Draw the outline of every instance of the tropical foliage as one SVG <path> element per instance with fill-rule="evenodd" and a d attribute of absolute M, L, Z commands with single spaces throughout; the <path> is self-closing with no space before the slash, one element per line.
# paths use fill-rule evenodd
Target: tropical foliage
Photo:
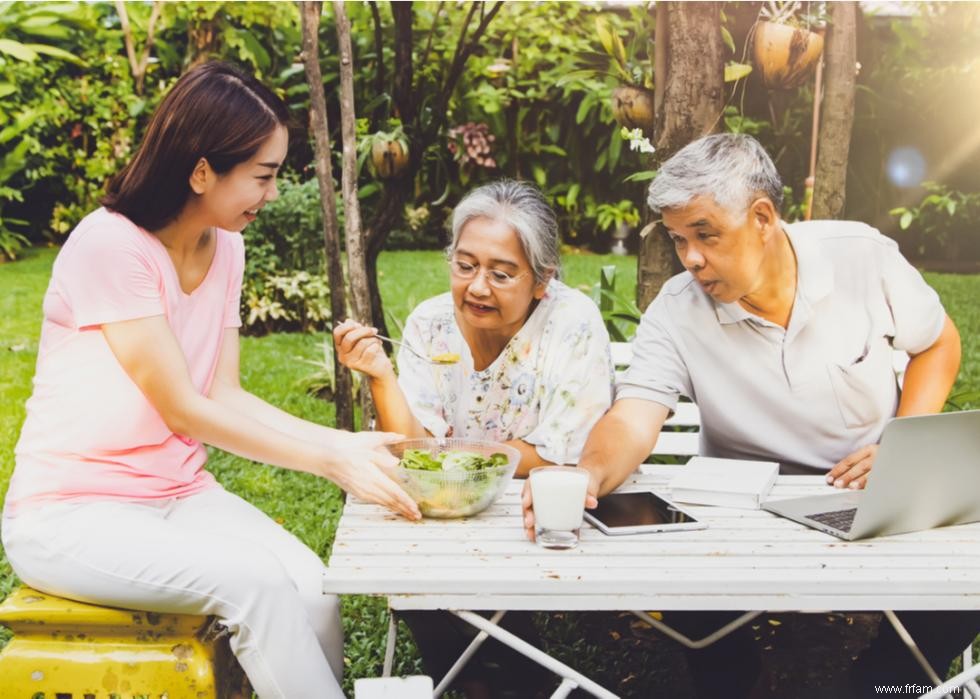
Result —
<path fill-rule="evenodd" d="M 505 3 L 462 68 L 437 137 L 419 142 L 416 130 L 435 120 L 433 92 L 452 68 L 469 7 L 447 3 L 413 3 L 412 62 L 420 105 L 419 125 L 403 125 L 393 107 L 394 19 L 390 3 L 350 3 L 362 165 L 376 143 L 395 143 L 420 161 L 409 198 L 396 217 L 388 246 L 435 248 L 445 243 L 445 220 L 450 207 L 472 185 L 503 175 L 536 181 L 559 211 L 565 243 L 607 250 L 617 224 L 641 218 L 644 181 L 653 176 L 647 153 L 632 151 L 614 122 L 610 99 L 619 84 L 652 87 L 653 18 L 644 6 L 617 8 L 579 3 Z M 0 256 L 14 257 L 25 244 L 57 242 L 97 203 L 106 180 L 127 161 L 161 95 L 188 66 L 211 57 L 233 61 L 256 73 L 288 101 L 296 118 L 286 172 L 297 182 L 312 179 L 312 150 L 306 131 L 309 92 L 301 62 L 299 16 L 294 3 L 228 2 L 163 3 L 158 9 L 143 89 L 139 92 L 127 58 L 123 27 L 114 3 L 6 3 L 0 6 Z M 980 69 L 974 48 L 980 40 L 980 12 L 975 4 L 924 3 L 913 18 L 865 17 L 847 214 L 895 232 L 914 254 L 928 235 L 912 224 L 904 238 L 890 210 L 928 196 L 928 191 L 898 189 L 881 175 L 889 151 L 911 137 L 930 165 L 929 177 L 966 194 L 980 189 L 967 160 L 955 161 L 957 136 L 970 133 L 969 108 L 944 110 L 957 128 L 929 129 L 933 104 L 957 104 L 964 96 L 980 94 Z M 729 85 L 722 127 L 756 135 L 773 154 L 791 194 L 786 215 L 797 216 L 808 166 L 812 95 L 809 85 L 785 94 L 766 91 L 753 74 Z M 320 231 L 278 227 L 264 231 L 273 246 L 294 248 L 278 271 L 319 271 L 312 256 Z M 328 3 L 319 41 L 333 143 L 339 144 L 337 41 Z M 725 8 L 723 35 L 733 64 L 743 60 L 757 6 L 735 3 Z M 373 166 L 360 168 L 362 207 L 369 221 L 388 185 Z M 126 3 L 131 37 L 138 53 L 145 46 L 154 4 Z M 310 189 L 310 209 L 301 226 L 319 225 L 315 188 Z M 626 244 L 635 250 L 635 231 Z"/>
<path fill-rule="evenodd" d="M 977 224 L 980 219 L 980 193 L 965 193 L 934 182 L 928 182 L 924 184 L 927 195 L 916 205 L 897 207 L 889 213 L 898 218 L 900 230 L 916 229 L 919 242 L 916 252 L 922 257 L 944 257 L 950 260 L 959 260 L 965 253 L 971 260 L 980 257 L 980 229 Z"/>

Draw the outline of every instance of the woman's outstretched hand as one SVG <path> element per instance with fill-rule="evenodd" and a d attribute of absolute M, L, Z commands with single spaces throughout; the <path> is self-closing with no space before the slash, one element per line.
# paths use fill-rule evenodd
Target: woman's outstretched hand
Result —
<path fill-rule="evenodd" d="M 392 478 L 387 475 L 398 463 L 397 458 L 379 446 L 391 440 L 391 433 L 358 433 L 351 442 L 345 443 L 332 448 L 329 461 L 321 473 L 347 492 L 363 500 L 380 505 L 411 520 L 422 519 L 417 505 Z M 356 444 L 360 441 L 370 444 L 371 440 L 363 435 L 376 434 L 380 436 L 374 447 Z"/>
<path fill-rule="evenodd" d="M 347 445 L 355 448 L 370 449 L 378 450 L 388 455 L 389 453 L 385 446 L 389 444 L 407 439 L 405 435 L 394 432 L 374 431 L 347 432 L 348 441 Z"/>
<path fill-rule="evenodd" d="M 384 351 L 381 340 L 376 337 L 378 329 L 348 319 L 334 327 L 333 333 L 335 348 L 339 362 L 349 368 L 360 372 L 372 378 L 380 378 L 393 373 L 392 363 Z"/>

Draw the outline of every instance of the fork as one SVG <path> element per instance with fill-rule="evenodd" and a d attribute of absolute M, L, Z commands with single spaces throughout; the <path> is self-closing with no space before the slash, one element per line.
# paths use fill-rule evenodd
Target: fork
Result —
<path fill-rule="evenodd" d="M 457 362 L 450 362 L 438 361 L 430 357 L 424 355 L 418 351 L 409 344 L 403 341 L 394 339 L 380 334 L 374 335 L 379 339 L 384 340 L 403 347 L 416 356 L 426 362 L 442 366 L 443 366 Z"/>

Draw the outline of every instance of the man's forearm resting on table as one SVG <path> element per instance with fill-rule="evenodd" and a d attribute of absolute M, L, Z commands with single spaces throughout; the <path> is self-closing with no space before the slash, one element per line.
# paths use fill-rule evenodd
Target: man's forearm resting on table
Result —
<path fill-rule="evenodd" d="M 646 458 L 652 451 L 661 428 L 669 412 L 666 407 L 649 401 L 634 399 L 624 399 L 616 402 L 591 431 L 579 464 L 590 471 L 598 486 L 598 496 L 602 496 L 618 487 Z"/>
<path fill-rule="evenodd" d="M 942 331 L 935 343 L 927 349 L 911 358 L 905 371 L 901 398 L 897 413 L 899 417 L 935 413 L 941 412 L 958 373 L 961 355 L 960 337 L 954 323 L 947 317 Z"/>

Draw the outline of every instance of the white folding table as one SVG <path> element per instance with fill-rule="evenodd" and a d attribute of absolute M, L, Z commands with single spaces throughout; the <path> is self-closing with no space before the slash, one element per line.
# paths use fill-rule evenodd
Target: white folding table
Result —
<path fill-rule="evenodd" d="M 547 551 L 524 539 L 519 492 L 524 482 L 515 480 L 496 504 L 470 519 L 410 522 L 373 505 L 349 499 L 342 514 L 324 582 L 324 593 L 386 596 L 392 610 L 449 610 L 481 631 L 455 671 L 489 634 L 564 677 L 556 696 L 564 696 L 577 686 L 599 697 L 616 695 L 496 625 L 506 610 L 743 610 L 757 614 L 767 611 L 980 610 L 980 523 L 849 543 L 763 511 L 691 506 L 687 509 L 710 524 L 706 530 L 610 537 L 584 524 L 579 548 L 569 551 Z M 819 476 L 779 476 L 770 498 L 782 498 L 833 491 Z M 670 495 L 667 484 L 679 466 L 660 466 L 637 475 L 622 488 L 651 488 Z M 690 645 L 706 645 L 737 625 L 694 643 L 646 616 L 659 628 Z M 390 628 L 384 673 L 390 673 L 395 625 Z M 978 671 L 967 664 L 959 684 L 969 684 Z M 473 612 L 498 611 L 490 620 Z M 436 689 L 437 696 L 447 686 L 449 678 Z"/>

